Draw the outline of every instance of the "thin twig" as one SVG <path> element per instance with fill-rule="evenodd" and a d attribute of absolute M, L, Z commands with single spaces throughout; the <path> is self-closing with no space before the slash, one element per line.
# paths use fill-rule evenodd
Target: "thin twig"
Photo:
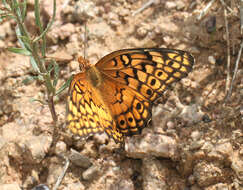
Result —
<path fill-rule="evenodd" d="M 66 173 L 68 168 L 69 168 L 70 161 L 66 158 L 65 157 L 66 162 L 62 172 L 60 176 L 59 176 L 55 185 L 53 188 L 53 190 L 57 190 L 57 189 L 60 185 Z"/>
<path fill-rule="evenodd" d="M 243 0 L 240 0 L 240 17 L 241 31 L 241 36 L 243 33 Z"/>
<path fill-rule="evenodd" d="M 229 91 L 228 92 L 226 97 L 225 102 L 227 102 L 231 95 L 232 94 L 233 84 L 237 74 L 238 69 L 241 56 L 243 47 L 243 40 L 241 43 L 240 50 L 239 50 L 235 66 L 233 75 Z"/>
<path fill-rule="evenodd" d="M 225 7 L 224 9 L 224 16 L 225 22 L 226 32 L 227 48 L 227 75 L 226 82 L 225 93 L 226 95 L 229 89 L 230 83 L 230 48 L 229 33 L 228 24 L 227 15 L 227 11 Z"/>
<path fill-rule="evenodd" d="M 216 0 L 211 0 L 204 8 L 201 12 L 199 16 L 198 15 L 197 20 L 201 20 L 202 17 L 206 15 L 207 12 L 212 5 L 215 1 Z"/>
<path fill-rule="evenodd" d="M 134 16 L 139 13 L 146 9 L 147 8 L 154 3 L 155 3 L 156 0 L 149 0 L 148 2 L 143 5 L 143 6 L 132 13 L 132 16 Z"/>

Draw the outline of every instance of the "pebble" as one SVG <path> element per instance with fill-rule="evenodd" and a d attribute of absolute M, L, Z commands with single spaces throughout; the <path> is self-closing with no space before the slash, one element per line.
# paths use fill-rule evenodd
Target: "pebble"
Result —
<path fill-rule="evenodd" d="M 56 151 L 55 149 L 56 154 L 62 154 L 66 153 L 67 149 L 67 145 L 62 141 L 58 141 L 56 145 Z"/>
<path fill-rule="evenodd" d="M 82 173 L 82 176 L 84 180 L 91 180 L 96 176 L 98 175 L 99 167 L 95 165 L 92 166 L 87 169 L 87 170 Z"/>
<path fill-rule="evenodd" d="M 142 168 L 143 184 L 142 189 L 145 190 L 151 190 L 168 189 L 169 188 L 166 181 L 166 177 L 168 168 L 166 168 L 166 165 L 161 164 L 158 160 L 149 158 L 147 158 L 143 160 Z"/>
<path fill-rule="evenodd" d="M 194 130 L 191 134 L 191 138 L 192 136 L 193 141 L 199 140 L 202 134 L 197 130 L 195 132 Z"/>
<path fill-rule="evenodd" d="M 233 147 L 230 142 L 225 142 L 227 143 L 220 144 L 215 147 L 215 151 L 218 153 L 222 155 L 226 158 L 230 158 L 233 154 Z"/>
<path fill-rule="evenodd" d="M 171 1 L 167 1 L 165 4 L 165 8 L 171 10 L 169 9 L 174 9 L 178 6 L 177 5 L 176 3 Z"/>
<path fill-rule="evenodd" d="M 73 58 L 69 53 L 65 51 L 59 50 L 60 51 L 56 51 L 53 53 L 45 55 L 49 58 L 53 59 L 58 62 L 60 62 L 60 64 L 62 63 L 66 63 L 71 61 L 72 59 L 73 61 Z"/>
<path fill-rule="evenodd" d="M 243 156 L 243 146 L 241 146 L 239 152 L 240 155 Z M 1 146 L 0 146 L 1 147 Z M 0 148 L 1 149 L 1 148 Z"/>
<path fill-rule="evenodd" d="M 5 48 L 6 47 L 6 43 L 2 40 L 0 40 L 0 48 Z"/>
<path fill-rule="evenodd" d="M 207 189 L 212 189 L 215 190 L 213 189 L 218 190 L 229 190 L 233 188 L 229 188 L 229 185 L 225 183 L 219 183 L 208 187 Z"/>
<path fill-rule="evenodd" d="M 64 190 L 85 190 L 85 186 L 79 181 L 78 181 L 74 183 L 69 183 L 66 185 L 67 186 L 62 189 Z"/>
<path fill-rule="evenodd" d="M 67 52 L 67 53 L 71 55 L 75 55 L 79 53 L 80 51 L 79 42 L 77 41 L 73 42 L 71 42 L 66 44 Z"/>
<path fill-rule="evenodd" d="M 122 9 L 117 13 L 121 16 L 124 17 L 129 15 L 130 13 L 131 12 L 127 9 L 124 8 Z"/>
<path fill-rule="evenodd" d="M 75 28 L 74 24 L 70 23 L 66 23 L 68 24 L 65 24 L 59 27 L 57 31 L 55 32 L 58 32 L 58 37 L 62 40 L 68 39 L 71 35 L 75 33 Z"/>
<path fill-rule="evenodd" d="M 27 56 L 21 55 L 19 55 L 15 57 L 14 60 L 8 60 L 12 62 L 11 64 L 7 64 L 5 68 L 6 72 L 6 77 L 14 77 L 25 76 L 29 71 L 30 66 L 29 63 L 29 57 Z M 18 65 L 18 67 L 15 66 Z"/>
<path fill-rule="evenodd" d="M 30 150 L 31 154 L 33 158 L 36 162 L 41 162 L 43 158 L 44 158 L 50 147 L 51 146 L 52 138 L 53 137 L 45 135 L 42 135 L 38 136 L 32 136 L 28 139 L 25 140 L 27 141 L 23 143 L 25 144 L 27 149 Z"/>
<path fill-rule="evenodd" d="M 196 150 L 201 148 L 205 142 L 204 140 L 199 140 L 201 141 L 193 141 L 191 144 L 189 149 L 192 150 Z"/>
<path fill-rule="evenodd" d="M 209 162 L 205 161 L 203 161 L 198 163 L 197 163 L 193 169 L 193 174 L 197 182 L 200 187 L 204 187 L 215 184 L 216 183 L 222 181 L 226 174 L 225 172 L 214 163 Z"/>
<path fill-rule="evenodd" d="M 5 144 L 6 144 L 6 140 L 4 138 L 0 137 L 0 151 Z"/>
<path fill-rule="evenodd" d="M 194 175 L 190 175 L 188 178 L 188 181 L 190 185 L 193 185 L 196 181 L 195 180 L 195 176 Z"/>
<path fill-rule="evenodd" d="M 118 15 L 112 12 L 111 11 L 108 15 L 108 23 L 113 27 L 117 27 L 121 25 L 121 23 L 119 19 Z"/>
<path fill-rule="evenodd" d="M 48 159 L 48 164 L 46 159 L 45 161 L 44 159 L 45 166 L 47 164 L 48 170 L 48 176 L 46 178 L 46 184 L 52 184 L 56 183 L 56 182 L 58 178 L 63 172 L 63 168 L 64 162 L 62 165 L 63 159 L 56 157 L 51 157 Z M 42 177 L 41 175 L 40 179 Z"/>
<path fill-rule="evenodd" d="M 91 19 L 95 17 L 98 12 L 98 8 L 95 6 L 93 2 L 89 1 L 80 0 L 79 2 L 78 0 L 74 6 L 74 11 L 73 16 L 77 21 L 82 22 L 88 19 Z"/>
<path fill-rule="evenodd" d="M 201 146 L 201 150 L 205 151 L 207 153 L 211 152 L 214 148 L 214 147 L 211 142 L 206 141 L 202 147 Z"/>
<path fill-rule="evenodd" d="M 150 29 L 149 25 L 142 23 L 141 25 L 137 30 L 137 36 L 140 38 L 144 38 L 148 33 L 148 32 Z"/>
<path fill-rule="evenodd" d="M 193 185 L 190 190 L 203 190 L 201 188 L 196 185 Z"/>
<path fill-rule="evenodd" d="M 133 181 L 130 179 L 120 179 L 122 180 L 118 180 L 116 184 L 115 182 L 115 184 L 111 186 L 112 188 L 110 189 L 119 190 L 132 190 L 136 189 L 134 187 Z"/>
<path fill-rule="evenodd" d="M 79 63 L 76 61 L 71 61 L 69 64 L 70 71 L 75 71 L 75 72 L 79 70 Z"/>
<path fill-rule="evenodd" d="M 100 134 L 95 134 L 93 138 L 94 138 L 94 139 L 97 144 L 101 144 L 102 145 L 109 141 L 109 138 L 106 133 L 102 133 Z"/>
<path fill-rule="evenodd" d="M 92 164 L 88 157 L 85 156 L 76 151 L 77 150 L 71 149 L 71 152 L 69 156 L 70 161 L 74 164 L 80 167 L 85 168 L 89 168 Z"/>
<path fill-rule="evenodd" d="M 186 121 L 191 124 L 200 122 L 203 115 L 203 114 L 199 109 L 198 105 L 194 104 L 187 106 L 183 106 L 182 112 L 180 113 L 180 117 L 181 117 Z M 185 80 L 184 81 L 185 83 Z"/>
<path fill-rule="evenodd" d="M 214 56 L 209 56 L 208 59 L 209 63 L 213 65 L 217 64 L 216 63 L 216 58 L 215 60 Z"/>
<path fill-rule="evenodd" d="M 0 184 L 0 189 L 3 190 L 21 190 L 20 186 L 17 184 Z"/>
<path fill-rule="evenodd" d="M 237 176 L 239 180 L 243 181 L 243 160 L 241 158 L 237 157 L 235 157 L 235 158 L 232 162 L 231 168 L 233 169 Z"/>
<path fill-rule="evenodd" d="M 197 55 L 195 54 L 200 54 L 201 51 L 196 47 L 194 46 L 193 45 L 190 49 L 190 51 L 191 53 Z"/>
<path fill-rule="evenodd" d="M 172 121 L 168 121 L 166 125 L 167 125 L 168 129 L 170 129 L 170 130 L 175 128 L 175 123 Z"/>
<path fill-rule="evenodd" d="M 50 190 L 48 186 L 43 184 L 39 184 L 41 185 L 38 185 L 31 189 L 32 190 Z"/>
<path fill-rule="evenodd" d="M 15 33 L 13 29 L 11 27 L 11 23 L 9 22 L 2 22 L 0 26 L 0 40 L 2 40 L 6 38 L 7 36 L 11 36 L 15 35 Z"/>
<path fill-rule="evenodd" d="M 182 1 L 175 1 L 176 3 L 176 9 L 179 10 L 183 10 L 185 7 L 185 3 Z"/>
<path fill-rule="evenodd" d="M 171 137 L 163 135 L 150 133 L 148 133 L 144 136 L 142 135 L 135 137 L 137 136 L 128 139 L 127 143 L 125 145 L 125 150 L 127 154 L 128 157 L 137 158 L 144 158 L 148 156 L 152 156 L 168 158 L 172 158 L 177 157 L 178 152 L 177 150 L 178 146 L 175 140 Z"/>

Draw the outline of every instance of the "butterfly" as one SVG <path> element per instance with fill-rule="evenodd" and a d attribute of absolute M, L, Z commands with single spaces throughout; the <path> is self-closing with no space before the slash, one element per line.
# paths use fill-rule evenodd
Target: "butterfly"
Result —
<path fill-rule="evenodd" d="M 152 116 L 152 107 L 155 100 L 159 98 L 171 83 L 178 81 L 187 76 L 192 69 L 194 63 L 194 59 L 192 55 L 186 51 L 163 48 L 143 48 L 139 49 L 124 49 L 113 52 L 105 56 L 101 59 L 95 65 L 91 65 L 88 61 L 80 57 L 78 60 L 83 70 L 74 76 L 70 84 L 67 102 L 67 126 L 73 133 L 82 137 L 86 137 L 92 134 L 106 132 L 108 136 L 113 138 L 116 143 L 124 141 L 124 137 L 140 134 L 143 128 L 146 127 Z"/>

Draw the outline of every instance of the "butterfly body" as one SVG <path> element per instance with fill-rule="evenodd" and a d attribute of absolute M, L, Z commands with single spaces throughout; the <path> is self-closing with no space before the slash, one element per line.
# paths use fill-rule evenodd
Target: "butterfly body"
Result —
<path fill-rule="evenodd" d="M 166 49 L 160 48 L 150 48 L 146 49 L 129 49 L 116 51 L 104 57 L 95 65 L 90 65 L 87 61 L 79 59 L 83 72 L 76 74 L 73 79 L 70 86 L 68 100 L 68 105 L 67 126 L 73 133 L 83 137 L 87 136 L 91 134 L 105 132 L 117 142 L 122 142 L 124 136 L 129 136 L 141 133 L 141 131 L 151 119 L 152 106 L 154 101 L 161 96 L 169 84 L 179 80 L 184 77 L 191 71 L 194 60 L 192 56 L 187 52 L 179 50 Z"/>
<path fill-rule="evenodd" d="M 91 84 L 94 88 L 98 88 L 100 87 L 102 83 L 102 79 L 101 74 L 95 66 L 91 66 L 88 70 L 87 68 L 87 77 Z"/>

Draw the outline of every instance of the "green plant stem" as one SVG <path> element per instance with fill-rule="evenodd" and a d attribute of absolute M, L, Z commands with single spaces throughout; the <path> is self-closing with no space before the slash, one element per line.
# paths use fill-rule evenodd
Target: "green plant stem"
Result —
<path fill-rule="evenodd" d="M 10 3 L 11 10 L 11 14 L 14 15 L 15 18 L 22 34 L 23 36 L 27 37 L 28 40 L 30 40 L 30 38 L 29 33 L 28 33 L 26 28 L 24 24 L 22 22 L 22 18 L 21 20 L 20 15 L 17 14 L 17 10 L 16 10 L 17 8 L 13 6 L 15 5 L 11 4 Z"/>
<path fill-rule="evenodd" d="M 52 95 L 48 95 L 48 105 L 53 119 L 54 125 L 56 128 L 56 124 L 58 120 L 58 117 L 55 110 L 53 96 Z"/>
<path fill-rule="evenodd" d="M 51 20 L 48 24 L 46 28 L 41 34 L 42 35 L 40 35 L 35 39 L 32 41 L 36 42 L 40 40 L 42 37 L 43 39 L 44 34 L 45 36 L 48 30 L 49 30 L 53 23 L 55 19 L 56 13 L 56 0 L 53 0 L 53 15 Z"/>
<path fill-rule="evenodd" d="M 31 39 L 29 34 L 24 24 L 23 23 L 22 18 L 20 14 L 18 14 L 19 9 L 17 5 L 17 1 L 13 1 L 10 3 L 11 11 L 15 18 L 22 35 L 26 37 L 30 43 L 30 49 L 33 57 L 40 71 L 39 75 L 40 74 L 43 76 L 47 90 L 48 100 L 48 104 L 54 123 L 55 127 L 57 122 L 58 118 L 55 110 L 53 98 L 55 94 L 55 89 L 52 84 L 51 77 L 49 72 L 47 72 L 44 61 L 41 58 L 38 53 L 38 42 L 41 38 L 45 41 L 45 35 L 53 23 L 55 18 L 56 12 L 56 0 L 54 0 L 53 16 L 51 21 L 48 25 L 47 27 L 43 32 L 43 28 L 41 28 L 42 34 L 34 40 Z M 46 44 L 42 44 L 43 47 Z M 42 50 L 42 54 L 44 53 Z"/>
<path fill-rule="evenodd" d="M 50 74 L 46 71 L 46 67 L 45 67 L 43 62 L 37 53 L 37 47 L 36 43 L 31 43 L 31 48 L 33 48 L 33 54 L 32 54 L 39 68 L 41 73 L 44 73 L 43 76 L 45 83 L 46 89 L 47 87 L 48 100 L 48 104 L 54 123 L 55 126 L 56 124 L 56 123 L 58 119 L 57 114 L 56 115 L 54 104 L 53 97 L 55 94 L 55 89 L 53 88 L 51 79 Z"/>

